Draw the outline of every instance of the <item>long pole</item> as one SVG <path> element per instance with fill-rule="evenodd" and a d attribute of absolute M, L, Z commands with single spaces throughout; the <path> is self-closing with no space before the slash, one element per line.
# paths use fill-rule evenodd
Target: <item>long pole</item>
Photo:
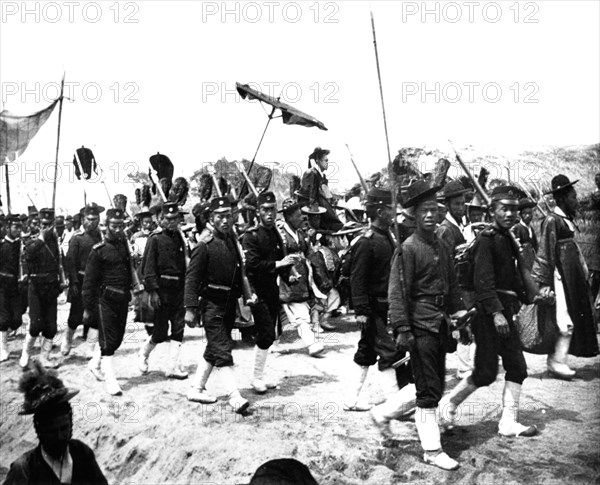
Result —
<path fill-rule="evenodd" d="M 9 165 L 5 164 L 6 188 L 7 202 L 8 214 L 12 213 L 11 210 L 11 199 L 10 192 L 9 173 L 8 166 Z"/>
<path fill-rule="evenodd" d="M 58 129 L 57 134 L 57 139 L 55 159 L 54 176 L 53 185 L 52 208 L 55 208 L 58 168 L 59 147 L 60 139 L 61 124 L 62 114 L 63 98 L 64 86 L 65 73 L 63 73 L 61 84 L 61 89 L 59 101 Z"/>
<path fill-rule="evenodd" d="M 398 247 L 400 247 L 400 237 L 397 219 L 397 185 L 393 170 L 388 133 L 387 122 L 382 85 L 380 68 L 377 45 L 374 18 L 372 10 L 370 8 L 370 13 L 374 47 L 380 94 L 386 143 L 388 160 L 388 174 L 390 178 L 392 199 L 392 206 L 394 217 L 394 230 Z"/>
<path fill-rule="evenodd" d="M 277 108 L 273 107 L 271 112 L 268 117 L 268 120 L 264 129 L 258 145 L 256 149 L 255 153 L 249 167 L 248 172 L 249 174 L 254 164 L 260 147 L 262 143 L 269 125 L 272 119 L 273 119 L 273 115 L 276 109 Z M 245 180 L 240 191 L 240 194 L 243 193 L 244 189 L 246 185 L 246 181 Z"/>

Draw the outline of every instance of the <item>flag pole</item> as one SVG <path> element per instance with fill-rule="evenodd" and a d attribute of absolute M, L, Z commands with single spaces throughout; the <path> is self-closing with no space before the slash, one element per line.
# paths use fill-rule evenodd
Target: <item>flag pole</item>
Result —
<path fill-rule="evenodd" d="M 63 75 L 61 83 L 61 89 L 59 101 L 58 129 L 57 134 L 57 139 L 55 161 L 53 187 L 52 205 L 52 209 L 55 209 L 56 194 L 56 190 L 58 171 L 58 167 L 59 147 L 61 126 L 62 110 L 63 100 L 64 84 L 65 74 L 63 71 Z"/>
<path fill-rule="evenodd" d="M 276 109 L 277 108 L 273 107 L 271 112 L 268 117 L 268 120 L 265 127 L 254 155 L 247 172 L 249 174 L 254 164 L 260 147 L 262 143 L 269 125 L 272 119 L 273 119 L 273 115 Z M 244 190 L 246 186 L 246 180 L 244 180 L 244 182 L 240 191 L 240 195 Z"/>
<path fill-rule="evenodd" d="M 372 10 L 370 5 L 370 14 L 376 63 L 379 87 L 381 102 L 386 143 L 388 160 L 388 176 L 390 176 L 392 200 L 392 205 L 394 221 L 394 231 L 396 238 L 398 247 L 400 247 L 400 241 L 399 230 L 397 220 L 397 185 L 395 176 L 393 170 L 393 165 L 391 157 L 386 115 L 383 92 L 379 61 L 376 37 L 374 18 Z"/>

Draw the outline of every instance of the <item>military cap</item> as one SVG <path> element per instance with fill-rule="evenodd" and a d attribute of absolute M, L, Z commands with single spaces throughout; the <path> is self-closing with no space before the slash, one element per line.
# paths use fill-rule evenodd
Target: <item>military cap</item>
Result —
<path fill-rule="evenodd" d="M 28 217 L 26 214 L 20 214 L 19 216 L 21 220 L 23 223 L 27 221 Z"/>
<path fill-rule="evenodd" d="M 65 219 L 65 221 L 71 221 L 73 220 L 73 216 L 71 215 L 67 215 Z"/>
<path fill-rule="evenodd" d="M 443 189 L 443 193 L 442 193 L 444 200 L 447 200 L 464 194 L 471 191 L 469 189 L 464 187 L 460 181 L 456 180 L 452 180 L 445 185 Z"/>
<path fill-rule="evenodd" d="M 65 223 L 64 216 L 57 216 L 55 219 L 55 227 L 60 228 L 65 227 Z"/>
<path fill-rule="evenodd" d="M 270 208 L 271 207 L 276 207 L 276 198 L 274 193 L 270 191 L 266 192 L 264 192 L 258 195 L 257 202 L 258 207 Z"/>
<path fill-rule="evenodd" d="M 277 212 L 281 212 L 285 214 L 289 214 L 292 213 L 299 208 L 299 204 L 298 204 L 297 200 L 296 200 L 292 198 L 288 198 L 284 200 L 282 204 L 282 208 Z"/>
<path fill-rule="evenodd" d="M 85 216 L 92 215 L 97 216 L 105 210 L 105 208 L 93 202 L 88 204 L 80 210 L 80 214 L 81 214 Z"/>
<path fill-rule="evenodd" d="M 163 204 L 162 211 L 164 216 L 167 217 L 175 217 L 179 215 L 180 214 L 178 205 L 174 202 L 168 202 Z"/>
<path fill-rule="evenodd" d="M 106 211 L 106 221 L 107 223 L 111 221 L 120 222 L 124 221 L 125 215 L 123 211 L 123 210 L 116 208 L 111 208 Z"/>
<path fill-rule="evenodd" d="M 136 214 L 133 216 L 140 220 L 148 217 L 152 217 L 153 215 L 153 213 L 149 210 L 144 210 L 146 211 L 141 211 Z"/>
<path fill-rule="evenodd" d="M 413 207 L 422 201 L 432 197 L 435 201 L 435 194 L 439 191 L 441 187 L 437 186 L 432 187 L 428 181 L 424 180 L 417 180 L 408 187 L 406 191 L 405 200 L 403 204 L 404 207 Z"/>
<path fill-rule="evenodd" d="M 369 206 L 385 206 L 392 207 L 392 196 L 391 191 L 374 187 L 375 188 L 371 188 L 367 194 L 366 205 Z"/>
<path fill-rule="evenodd" d="M 216 197 L 211 200 L 210 205 L 210 212 L 225 212 L 231 209 L 231 201 L 229 197 Z"/>
<path fill-rule="evenodd" d="M 491 197 L 492 201 L 497 201 L 509 205 L 519 205 L 519 197 L 521 193 L 519 189 L 513 186 L 497 186 L 492 190 Z"/>
<path fill-rule="evenodd" d="M 6 217 L 6 223 L 7 225 L 18 224 L 22 224 L 23 220 L 22 221 L 22 216 L 18 214 L 8 214 Z"/>
<path fill-rule="evenodd" d="M 39 213 L 41 221 L 42 220 L 53 221 L 55 216 L 55 212 L 54 209 L 50 208 L 42 208 Z"/>
<path fill-rule="evenodd" d="M 552 189 L 544 194 L 545 195 L 555 194 L 560 192 L 571 187 L 579 181 L 579 179 L 575 180 L 576 181 L 571 182 L 568 177 L 562 174 L 559 174 L 552 178 L 551 185 Z"/>
<path fill-rule="evenodd" d="M 532 199 L 528 197 L 523 197 L 525 198 L 520 199 L 518 205 L 519 210 L 522 210 L 528 208 L 532 208 L 536 206 L 537 205 Z"/>
<path fill-rule="evenodd" d="M 36 207 L 34 206 L 28 206 L 28 216 L 30 217 L 37 216 L 39 213 Z"/>
<path fill-rule="evenodd" d="M 81 213 L 80 213 L 73 215 L 73 222 L 76 223 L 80 223 L 81 221 Z"/>

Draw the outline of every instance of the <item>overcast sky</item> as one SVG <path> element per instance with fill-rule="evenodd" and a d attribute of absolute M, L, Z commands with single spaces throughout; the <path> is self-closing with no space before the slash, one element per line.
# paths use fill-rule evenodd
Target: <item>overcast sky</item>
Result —
<path fill-rule="evenodd" d="M 1 107 L 23 115 L 43 108 L 57 96 L 61 75 L 66 71 L 66 95 L 73 99 L 63 104 L 60 164 L 70 163 L 74 149 L 82 145 L 90 147 L 105 170 L 111 187 L 133 197 L 133 188 L 122 183 L 129 171 L 147 170 L 149 156 L 160 150 L 174 161 L 176 175 L 189 175 L 204 162 L 253 156 L 268 116 L 258 103 L 241 100 L 235 93 L 235 82 L 251 83 L 321 120 L 330 130 L 283 125 L 279 119 L 271 123 L 256 161 L 279 162 L 289 170 L 302 171 L 314 146 L 331 148 L 332 178 L 345 185 L 356 180 L 344 143 L 348 143 L 361 170 L 367 175 L 388 163 L 368 2 L 199 2 L 195 1 L 79 2 L 3 2 L 0 38 Z M 600 1 L 553 1 L 509 2 L 372 2 L 392 154 L 404 145 L 448 149 L 448 137 L 459 147 L 474 145 L 512 151 L 527 146 L 598 143 L 600 131 Z M 13 207 L 25 210 L 24 187 L 44 205 L 43 187 L 50 203 L 52 167 L 54 159 L 58 113 L 57 109 L 15 166 Z M 82 203 L 81 186 L 70 186 L 65 171 L 58 184 L 57 206 L 78 208 Z M 100 199 L 104 194 L 97 184 L 92 190 Z"/>

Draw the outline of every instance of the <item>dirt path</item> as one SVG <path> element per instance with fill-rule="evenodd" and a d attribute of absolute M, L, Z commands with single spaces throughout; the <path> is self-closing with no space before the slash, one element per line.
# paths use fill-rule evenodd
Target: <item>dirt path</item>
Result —
<path fill-rule="evenodd" d="M 339 319 L 339 332 L 322 334 L 328 353 L 322 358 L 311 358 L 303 351 L 271 356 L 268 365 L 271 375 L 281 383 L 278 389 L 259 397 L 249 389 L 254 349 L 239 346 L 234 352 L 236 372 L 242 392 L 252 403 L 253 414 L 244 418 L 231 412 L 221 399 L 216 405 L 200 405 L 186 401 L 187 381 L 164 380 L 159 367 L 168 353 L 165 344 L 158 347 L 150 358 L 150 374 L 141 376 L 135 365 L 136 352 L 146 332 L 131 322 L 122 348 L 117 352 L 116 367 L 124 395 L 113 399 L 85 370 L 82 341 L 76 340 L 77 346 L 59 372 L 65 384 L 82 390 L 74 399 L 74 436 L 92 447 L 110 483 L 128 484 L 228 484 L 248 482 L 254 470 L 265 461 L 278 457 L 294 457 L 307 464 L 320 484 L 454 483 L 461 484 L 539 483 L 560 485 L 567 483 L 600 483 L 600 359 L 571 359 L 579 377 L 570 383 L 551 379 L 545 371 L 545 357 L 526 354 L 530 376 L 523 387 L 521 421 L 537 425 L 542 433 L 530 439 L 507 439 L 496 435 L 503 381 L 502 375 L 491 387 L 479 390 L 461 408 L 460 426 L 442 439 L 446 452 L 462 464 L 458 471 L 446 472 L 423 464 L 414 422 L 393 422 L 398 440 L 382 442 L 367 413 L 346 413 L 341 408 L 353 355 L 359 334 L 350 317 Z M 10 340 L 11 359 L 1 365 L 0 480 L 4 480 L 11 462 L 38 443 L 30 417 L 16 415 L 23 401 L 16 388 L 21 371 L 17 362 L 23 339 Z M 205 344 L 201 329 L 186 330 L 182 361 L 192 372 Z M 365 391 L 372 401 L 382 400 L 374 370 L 370 372 Z M 456 384 L 454 356 L 448 356 L 448 389 Z M 208 389 L 221 396 L 223 392 L 211 378 Z M 67 305 L 59 307 L 59 321 L 66 321 Z"/>

